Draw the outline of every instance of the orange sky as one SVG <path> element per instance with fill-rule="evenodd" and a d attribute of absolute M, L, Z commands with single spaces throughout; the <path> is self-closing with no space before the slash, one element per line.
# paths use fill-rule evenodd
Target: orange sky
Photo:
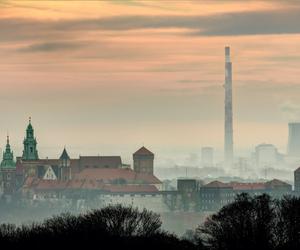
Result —
<path fill-rule="evenodd" d="M 199 153 L 202 146 L 214 146 L 222 155 L 223 135 L 223 117 L 224 45 L 231 45 L 234 74 L 234 137 L 236 151 L 242 155 L 245 149 L 252 150 L 255 145 L 263 142 L 275 144 L 284 153 L 286 149 L 288 120 L 299 120 L 300 110 L 299 92 L 300 60 L 300 38 L 299 33 L 300 5 L 295 1 L 92 1 L 10 1 L 0 0 L 0 72 L 1 76 L 0 107 L 2 118 L 0 129 L 4 142 L 8 130 L 17 155 L 21 153 L 23 136 L 28 116 L 32 116 L 41 156 L 56 156 L 66 144 L 72 156 L 91 154 L 120 154 L 129 162 L 132 152 L 143 143 L 155 152 L 162 165 L 178 158 L 183 163 L 188 154 Z"/>

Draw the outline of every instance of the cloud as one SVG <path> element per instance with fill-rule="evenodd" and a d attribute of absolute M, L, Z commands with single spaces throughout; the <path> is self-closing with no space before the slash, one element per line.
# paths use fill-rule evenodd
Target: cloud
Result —
<path fill-rule="evenodd" d="M 65 50 L 71 50 L 76 49 L 80 47 L 84 46 L 84 44 L 80 42 L 47 42 L 45 43 L 40 43 L 32 44 L 28 46 L 23 47 L 19 49 L 18 50 L 18 51 L 25 52 L 49 52 Z"/>
<path fill-rule="evenodd" d="M 55 25 L 57 29 L 66 30 L 108 30 L 121 31 L 143 29 L 149 29 L 174 28 L 189 29 L 194 30 L 188 33 L 192 35 L 213 36 L 251 35 L 264 34 L 287 34 L 300 33 L 300 27 L 298 24 L 300 20 L 300 8 L 291 9 L 285 8 L 281 10 L 271 11 L 243 12 L 239 12 L 206 16 L 174 16 L 170 15 L 162 16 L 119 16 L 97 19 L 88 19 L 64 21 Z"/>
<path fill-rule="evenodd" d="M 291 121 L 299 121 L 300 119 L 300 105 L 289 101 L 282 104 L 281 103 L 280 109 L 283 114 Z"/>
<path fill-rule="evenodd" d="M 204 31 L 195 32 L 194 35 L 221 36 L 248 35 L 254 35 L 283 34 L 296 34 L 300 33 L 300 27 L 298 24 L 300 20 L 300 8 L 296 8 L 294 9 L 286 9 L 274 11 L 245 12 L 234 13 L 217 16 L 210 21 L 208 21 L 206 26 L 203 27 Z"/>
<path fill-rule="evenodd" d="M 300 8 L 284 8 L 280 10 L 264 11 L 238 12 L 205 16 L 166 15 L 152 16 L 116 16 L 104 18 L 100 18 L 67 20 L 45 20 L 23 19 L 4 18 L 0 19 L 0 41 L 16 41 L 24 39 L 48 39 L 52 37 L 61 39 L 79 36 L 78 32 L 93 31 L 122 31 L 146 29 L 169 29 L 174 28 L 186 30 L 191 30 L 185 33 L 185 35 L 204 36 L 225 36 L 282 34 L 300 34 Z"/>

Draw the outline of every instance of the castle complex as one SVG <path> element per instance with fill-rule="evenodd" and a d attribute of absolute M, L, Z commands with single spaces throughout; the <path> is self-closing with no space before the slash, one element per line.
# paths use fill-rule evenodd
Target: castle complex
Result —
<path fill-rule="evenodd" d="M 156 192 L 160 189 L 161 183 L 153 174 L 153 168 L 154 154 L 144 147 L 141 148 L 133 154 L 133 169 L 127 164 L 123 164 L 120 156 L 81 156 L 77 159 L 71 159 L 65 147 L 59 158 L 55 159 L 40 159 L 38 154 L 37 145 L 37 141 L 34 135 L 34 129 L 29 118 L 29 123 L 26 130 L 26 135 L 23 142 L 24 146 L 22 157 L 17 157 L 15 162 L 14 157 L 9 144 L 9 137 L 7 137 L 7 142 L 6 149 L 3 154 L 3 159 L 1 165 L 1 179 L 3 194 L 10 195 L 18 191 L 27 196 L 53 196 L 57 197 L 67 192 L 87 190 L 110 193 L 118 193 L 134 191 L 135 192 Z"/>

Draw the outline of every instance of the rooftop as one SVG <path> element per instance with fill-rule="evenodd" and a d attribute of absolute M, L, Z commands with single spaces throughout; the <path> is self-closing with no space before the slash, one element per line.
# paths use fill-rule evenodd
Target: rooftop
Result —
<path fill-rule="evenodd" d="M 146 148 L 144 146 L 142 147 L 133 154 L 134 155 L 149 155 L 154 156 L 154 154 Z"/>

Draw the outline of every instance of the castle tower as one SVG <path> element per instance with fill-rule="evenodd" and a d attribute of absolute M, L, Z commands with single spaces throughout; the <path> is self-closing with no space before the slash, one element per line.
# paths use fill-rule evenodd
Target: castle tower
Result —
<path fill-rule="evenodd" d="M 34 130 L 31 124 L 31 118 L 29 118 L 29 123 L 26 130 L 26 136 L 23 142 L 24 146 L 24 148 L 22 158 L 24 160 L 38 160 L 37 142 L 35 137 L 34 136 Z"/>
<path fill-rule="evenodd" d="M 233 161 L 233 125 L 232 104 L 232 65 L 230 57 L 230 47 L 225 47 L 225 86 L 224 84 L 225 90 L 225 124 L 224 131 L 225 129 L 224 138 L 224 155 L 225 167 L 232 167 Z"/>
<path fill-rule="evenodd" d="M 59 159 L 60 159 L 60 164 L 59 168 L 60 172 L 59 177 L 61 180 L 70 180 L 71 178 L 70 158 L 66 150 L 66 148 L 64 148 L 64 149 Z"/>
<path fill-rule="evenodd" d="M 133 159 L 134 171 L 138 173 L 145 173 L 154 175 L 153 174 L 153 170 L 154 154 L 146 148 L 143 146 L 137 151 L 133 154 Z"/>
<path fill-rule="evenodd" d="M 3 154 L 3 158 L 0 167 L 1 177 L 3 190 L 3 194 L 5 195 L 9 195 L 13 194 L 16 188 L 16 164 L 14 160 L 13 152 L 11 150 L 9 142 L 9 138 L 7 135 L 7 141 L 6 148 Z"/>

